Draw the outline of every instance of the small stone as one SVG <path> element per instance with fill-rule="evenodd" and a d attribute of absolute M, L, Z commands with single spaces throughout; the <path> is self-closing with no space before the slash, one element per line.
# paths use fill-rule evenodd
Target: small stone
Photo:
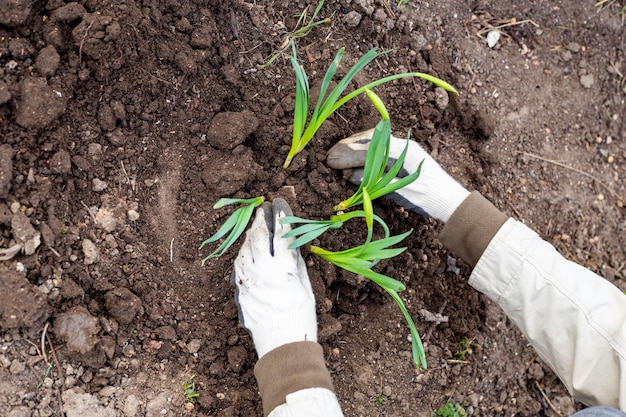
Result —
<path fill-rule="evenodd" d="M 19 374 L 25 371 L 26 367 L 25 363 L 18 360 L 19 359 L 14 359 L 16 360 L 13 360 L 10 366 L 9 371 L 13 374 Z"/>
<path fill-rule="evenodd" d="M 92 180 L 93 184 L 93 190 L 96 192 L 101 192 L 105 190 L 108 186 L 108 183 L 97 178 L 95 178 Z"/>
<path fill-rule="evenodd" d="M 97 342 L 96 336 L 100 329 L 97 318 L 92 316 L 86 308 L 81 306 L 76 306 L 64 313 L 59 314 L 54 321 L 54 332 L 56 336 L 65 341 L 67 350 L 82 353 L 86 353 L 92 350 Z"/>
<path fill-rule="evenodd" d="M 124 402 L 124 408 L 123 406 L 124 415 L 128 417 L 135 417 L 137 414 L 139 407 L 140 403 L 136 396 L 132 395 L 128 396 Z"/>
<path fill-rule="evenodd" d="M 612 164 L 614 161 L 614 157 L 611 155 L 610 154 L 607 158 L 607 162 L 610 164 Z"/>
<path fill-rule="evenodd" d="M 447 91 L 440 87 L 436 87 L 435 90 L 435 103 L 437 107 L 441 110 L 445 110 L 447 107 L 449 103 L 449 97 Z"/>
<path fill-rule="evenodd" d="M 217 393 L 216 396 L 216 398 L 220 400 L 224 400 L 226 396 L 225 395 L 224 393 Z"/>
<path fill-rule="evenodd" d="M 84 256 L 84 263 L 87 265 L 91 265 L 98 262 L 100 254 L 95 244 L 89 239 L 84 239 L 82 242 L 82 248 Z"/>
<path fill-rule="evenodd" d="M 595 80 L 594 79 L 594 75 L 592 74 L 586 74 L 582 76 L 581 75 L 580 82 L 581 84 L 584 88 L 589 89 L 593 86 Z"/>
<path fill-rule="evenodd" d="M 597 195 L 597 200 L 602 201 L 605 199 L 604 195 L 601 193 Z"/>
<path fill-rule="evenodd" d="M 28 217 L 20 211 L 19 211 L 13 215 L 11 221 L 11 226 L 13 230 L 13 236 L 18 243 L 22 245 L 22 250 L 25 255 L 33 255 L 41 243 L 41 233 L 34 229 Z"/>
<path fill-rule="evenodd" d="M 105 407 L 99 404 L 98 398 L 95 396 L 90 394 L 84 393 L 76 387 L 72 389 L 66 390 L 61 394 L 63 403 L 63 407 L 67 417 L 116 417 L 116 412 L 113 408 Z"/>
<path fill-rule="evenodd" d="M 142 315 L 144 310 L 143 309 L 141 300 L 127 288 L 117 288 L 106 293 L 105 298 L 105 303 L 108 313 L 122 325 L 128 325 L 138 316 Z"/>
<path fill-rule="evenodd" d="M 575 42 L 570 42 L 567 46 L 568 50 L 574 53 L 575 53 L 579 52 L 581 48 L 579 44 Z"/>
<path fill-rule="evenodd" d="M 110 397 L 114 395 L 116 393 L 117 389 L 116 387 L 110 386 L 106 386 L 99 391 L 99 395 L 102 397 Z"/>
<path fill-rule="evenodd" d="M 55 173 L 60 174 L 69 174 L 71 171 L 71 157 L 69 152 L 65 150 L 60 150 L 54 154 L 51 158 L 49 162 L 50 170 Z"/>
<path fill-rule="evenodd" d="M 187 349 L 189 352 L 189 353 L 193 354 L 198 352 L 202 344 L 202 341 L 198 339 L 192 339 L 187 345 Z"/>
<path fill-rule="evenodd" d="M 357 27 L 360 23 L 362 19 L 362 15 L 356 11 L 351 11 L 345 15 L 342 19 L 343 23 L 349 28 L 353 28 Z"/>
<path fill-rule="evenodd" d="M 161 326 L 154 330 L 154 333 L 158 335 L 160 339 L 171 340 L 175 340 L 177 337 L 176 333 L 173 327 L 169 326 Z"/>
<path fill-rule="evenodd" d="M 130 209 L 127 213 L 128 219 L 129 221 L 133 221 L 133 222 L 138 220 L 140 216 L 138 212 L 136 210 Z"/>

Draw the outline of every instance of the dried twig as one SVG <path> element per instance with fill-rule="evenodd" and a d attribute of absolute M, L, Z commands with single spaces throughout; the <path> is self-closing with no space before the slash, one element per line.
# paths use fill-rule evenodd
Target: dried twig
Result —
<path fill-rule="evenodd" d="M 499 30 L 507 27 L 520 25 L 524 24 L 529 23 L 536 27 L 540 27 L 539 24 L 538 24 L 531 19 L 525 19 L 527 20 L 509 22 L 495 26 L 489 26 L 484 28 L 480 30 L 476 33 L 477 36 L 482 37 L 482 35 L 493 30 Z"/>
<path fill-rule="evenodd" d="M 534 380 L 536 387 L 539 391 L 539 392 L 548 405 L 559 417 L 563 417 L 562 415 L 555 407 L 544 392 L 540 385 L 539 385 L 538 381 Z"/>
<path fill-rule="evenodd" d="M 41 336 L 41 353 L 44 359 L 45 363 L 49 363 L 46 353 L 45 344 L 45 342 L 47 331 L 49 324 L 50 323 L 46 322 L 43 329 Z"/>
<path fill-rule="evenodd" d="M 593 180 L 608 191 L 614 198 L 620 198 L 611 188 L 596 177 L 586 172 L 576 168 L 560 162 L 542 157 L 534 154 L 523 151 L 516 151 L 519 153 L 527 156 L 533 158 L 549 163 L 571 170 L 587 177 Z"/>
<path fill-rule="evenodd" d="M 97 220 L 95 216 L 92 212 L 90 208 L 81 200 L 80 202 L 82 206 L 86 209 L 89 215 L 92 219 L 94 223 L 95 224 L 97 225 L 98 224 Z"/>

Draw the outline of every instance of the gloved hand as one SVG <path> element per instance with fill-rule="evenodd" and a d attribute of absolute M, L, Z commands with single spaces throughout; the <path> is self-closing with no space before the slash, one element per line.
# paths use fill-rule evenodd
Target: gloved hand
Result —
<path fill-rule="evenodd" d="M 414 141 L 409 141 L 409 148 L 400 174 L 405 176 L 416 171 L 422 160 L 424 160 L 420 176 L 411 184 L 387 196 L 403 207 L 424 215 L 446 222 L 457 208 L 470 193 L 450 176 L 443 169 L 431 156 Z M 356 134 L 341 141 L 331 148 L 327 157 L 327 162 L 330 167 L 336 169 L 358 168 L 364 165 L 367 151 L 374 128 Z M 392 135 L 389 156 L 391 165 L 400 156 L 406 145 L 406 140 L 397 138 Z M 351 181 L 358 184 L 363 176 L 363 170 L 359 169 L 354 171 Z"/>
<path fill-rule="evenodd" d="M 231 284 L 236 287 L 235 298 L 238 306 L 240 323 L 251 333 L 259 359 L 268 352 L 284 344 L 300 341 L 317 341 L 317 324 L 315 302 L 305 263 L 298 249 L 288 249 L 288 245 L 295 239 L 281 237 L 291 229 L 290 224 L 280 224 L 280 218 L 293 214 L 286 200 L 274 199 L 273 204 L 265 203 L 257 209 L 256 216 L 235 261 Z"/>

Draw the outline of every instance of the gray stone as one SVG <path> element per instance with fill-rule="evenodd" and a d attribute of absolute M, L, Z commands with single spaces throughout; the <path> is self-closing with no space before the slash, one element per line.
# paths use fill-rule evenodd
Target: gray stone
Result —
<path fill-rule="evenodd" d="M 593 74 L 586 74 L 582 76 L 581 75 L 580 82 L 581 84 L 584 88 L 589 89 L 593 86 L 595 80 Z"/>
<path fill-rule="evenodd" d="M 100 405 L 97 398 L 91 394 L 83 393 L 77 388 L 73 388 L 62 393 L 63 406 L 67 417 L 115 417 L 116 413 L 114 409 L 104 407 Z"/>
<path fill-rule="evenodd" d="M 54 321 L 54 334 L 65 341 L 68 351 L 83 353 L 91 351 L 97 342 L 96 335 L 100 330 L 97 318 L 92 316 L 85 307 L 77 306 L 64 313 L 59 314 Z"/>
<path fill-rule="evenodd" d="M 87 265 L 91 265 L 98 262 L 100 256 L 99 251 L 95 244 L 89 239 L 84 239 L 82 242 L 82 248 L 84 256 L 84 263 Z"/>

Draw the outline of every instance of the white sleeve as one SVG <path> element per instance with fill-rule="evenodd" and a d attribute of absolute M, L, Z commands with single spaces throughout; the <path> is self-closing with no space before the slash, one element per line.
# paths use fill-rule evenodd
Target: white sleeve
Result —
<path fill-rule="evenodd" d="M 342 417 L 343 415 L 337 399 L 333 392 L 324 388 L 310 388 L 297 391 L 286 396 L 286 403 L 277 406 L 267 417 Z"/>
<path fill-rule="evenodd" d="M 544 361 L 550 365 L 576 399 L 588 405 L 600 405 L 617 407 L 626 412 L 626 295 L 609 282 L 585 268 L 562 257 L 553 246 L 543 240 L 533 231 L 518 221 L 509 219 L 499 230 L 484 251 L 471 275 L 469 283 L 497 303 L 518 326 Z"/>

